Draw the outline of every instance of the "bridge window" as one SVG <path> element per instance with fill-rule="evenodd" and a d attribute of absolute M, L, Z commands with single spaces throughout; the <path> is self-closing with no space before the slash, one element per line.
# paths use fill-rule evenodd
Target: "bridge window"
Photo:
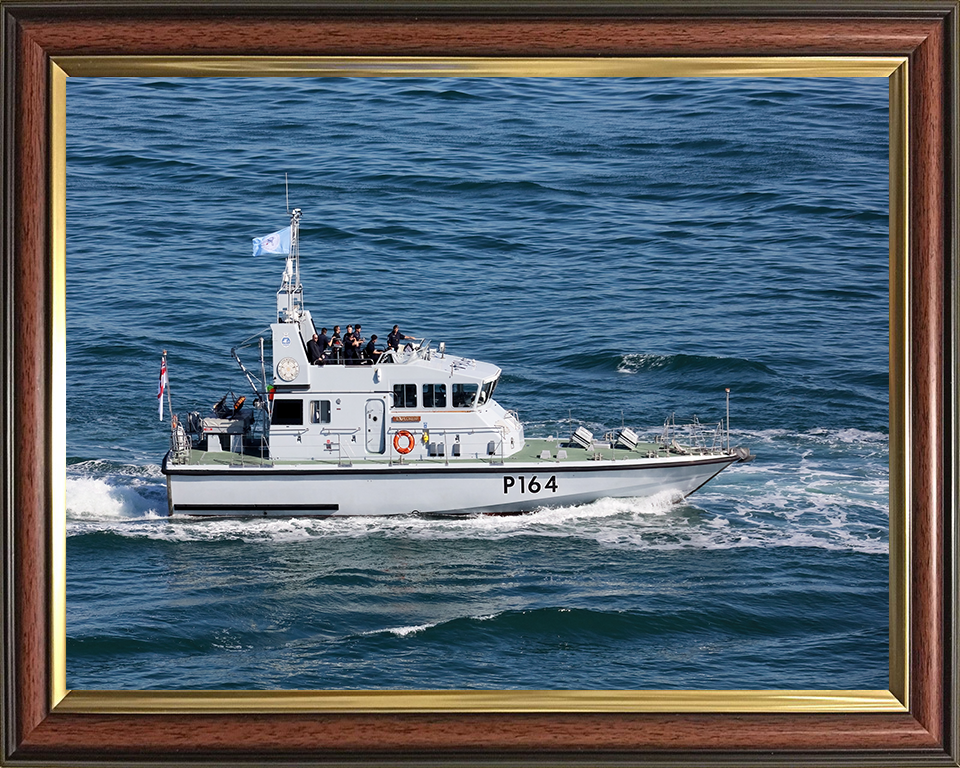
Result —
<path fill-rule="evenodd" d="M 446 408 L 446 384 L 423 384 L 423 408 Z"/>
<path fill-rule="evenodd" d="M 330 423 L 331 419 L 331 402 L 326 400 L 310 402 L 311 420 L 312 423 Z"/>
<path fill-rule="evenodd" d="M 499 379 L 495 379 L 485 383 L 482 390 L 479 398 L 478 405 L 482 405 L 491 399 L 498 383 Z"/>
<path fill-rule="evenodd" d="M 479 386 L 473 382 L 468 384 L 452 384 L 452 404 L 454 408 L 473 408 Z"/>
<path fill-rule="evenodd" d="M 417 408 L 417 386 L 414 384 L 396 384 L 393 388 L 394 399 L 393 408 Z"/>
<path fill-rule="evenodd" d="M 304 401 L 300 399 L 277 399 L 273 402 L 271 424 L 274 425 L 303 425 L 303 407 Z"/>

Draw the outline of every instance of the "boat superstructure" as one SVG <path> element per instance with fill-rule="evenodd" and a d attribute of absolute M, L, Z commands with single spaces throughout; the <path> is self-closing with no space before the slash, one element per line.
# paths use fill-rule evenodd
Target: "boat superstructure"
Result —
<path fill-rule="evenodd" d="M 351 359 L 331 346 L 317 361 L 310 361 L 310 343 L 318 329 L 303 301 L 299 264 L 300 209 L 292 213 L 290 227 L 255 243 L 272 238 L 270 252 L 287 255 L 274 321 L 270 327 L 272 358 L 268 371 L 264 338 L 254 338 L 238 348 L 259 345 L 259 376 L 243 364 L 237 347 L 231 351 L 254 392 L 250 399 L 228 393 L 207 416 L 194 411 L 184 420 L 173 419 L 171 447 L 163 462 L 170 514 L 256 516 L 519 513 L 540 507 L 581 504 L 605 497 L 649 496 L 668 491 L 681 497 L 692 493 L 730 464 L 752 458 L 746 450 L 729 447 L 729 432 L 720 423 L 709 438 L 699 428 L 692 439 L 680 440 L 671 420 L 657 439 L 641 441 L 627 428 L 598 440 L 581 426 L 567 439 L 527 438 L 518 415 L 502 407 L 493 397 L 502 371 L 496 365 L 448 353 L 442 343 L 435 347 L 426 339 L 408 340 L 370 356 Z"/>

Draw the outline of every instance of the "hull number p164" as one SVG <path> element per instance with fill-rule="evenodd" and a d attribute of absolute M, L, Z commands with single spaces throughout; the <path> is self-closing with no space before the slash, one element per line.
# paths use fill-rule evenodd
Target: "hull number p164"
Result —
<path fill-rule="evenodd" d="M 520 494 L 536 494 L 546 490 L 557 492 L 557 485 L 556 476 L 551 476 L 545 483 L 538 480 L 536 475 L 532 476 L 528 479 L 522 475 L 517 476 L 503 476 L 504 494 L 509 493 L 511 489 L 519 488 Z"/>

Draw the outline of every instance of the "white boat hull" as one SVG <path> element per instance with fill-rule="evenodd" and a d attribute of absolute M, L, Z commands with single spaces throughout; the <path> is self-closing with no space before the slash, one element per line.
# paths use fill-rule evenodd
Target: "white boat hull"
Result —
<path fill-rule="evenodd" d="M 733 454 L 565 463 L 547 461 L 498 464 L 466 462 L 455 465 L 355 465 L 348 467 L 311 464 L 253 467 L 169 466 L 165 458 L 163 470 L 167 477 L 170 514 L 213 516 L 371 516 L 419 513 L 429 515 L 514 514 L 539 508 L 585 504 L 601 498 L 648 497 L 668 491 L 686 497 L 739 458 Z"/>

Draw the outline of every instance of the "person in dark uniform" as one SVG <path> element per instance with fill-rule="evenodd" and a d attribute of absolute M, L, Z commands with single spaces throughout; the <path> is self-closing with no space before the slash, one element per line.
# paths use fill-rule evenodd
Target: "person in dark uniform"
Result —
<path fill-rule="evenodd" d="M 374 333 L 364 349 L 364 355 L 365 359 L 371 360 L 375 363 L 378 361 L 382 351 L 376 349 L 376 343 L 378 336 Z"/>
<path fill-rule="evenodd" d="M 414 337 L 405 335 L 399 331 L 399 326 L 395 324 L 391 332 L 388 336 L 388 341 L 387 343 L 388 349 L 392 349 L 395 351 L 399 351 L 399 340 L 413 340 Z"/>
<path fill-rule="evenodd" d="M 343 360 L 343 343 L 339 325 L 335 325 L 333 334 L 330 341 L 331 349 L 332 349 L 331 356 L 337 363 L 341 363 Z"/>
<path fill-rule="evenodd" d="M 348 365 L 358 364 L 360 357 L 360 353 L 359 340 L 353 329 L 353 325 L 347 325 L 347 332 L 343 335 L 344 355 L 344 363 Z"/>
<path fill-rule="evenodd" d="M 320 346 L 318 334 L 314 333 L 311 339 L 307 343 L 307 354 L 310 364 L 316 365 L 320 364 L 322 354 Z"/>

